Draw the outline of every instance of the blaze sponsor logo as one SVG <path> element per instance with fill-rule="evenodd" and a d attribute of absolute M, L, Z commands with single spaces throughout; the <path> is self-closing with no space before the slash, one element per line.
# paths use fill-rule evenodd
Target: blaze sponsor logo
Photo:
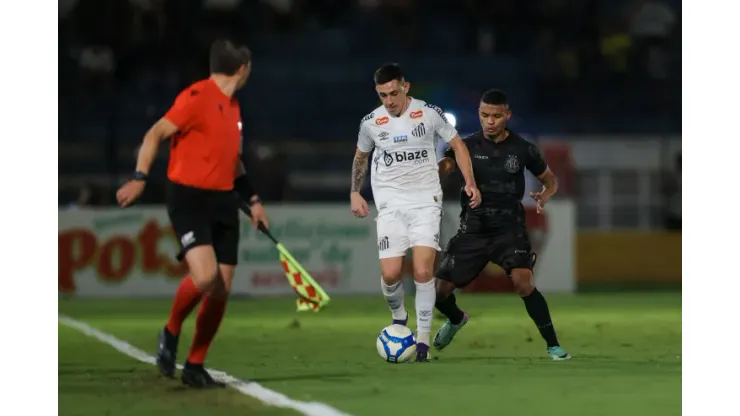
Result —
<path fill-rule="evenodd" d="M 423 150 L 419 151 L 409 151 L 407 152 L 403 151 L 399 152 L 391 153 L 384 152 L 384 161 L 386 166 L 389 167 L 395 162 L 397 163 L 410 162 L 415 165 L 425 164 L 430 162 L 429 154 L 427 150 Z"/>

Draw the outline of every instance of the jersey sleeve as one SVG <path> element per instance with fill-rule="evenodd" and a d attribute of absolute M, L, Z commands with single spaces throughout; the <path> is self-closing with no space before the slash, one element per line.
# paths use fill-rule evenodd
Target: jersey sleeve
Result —
<path fill-rule="evenodd" d="M 361 151 L 365 153 L 369 153 L 375 146 L 374 142 L 363 122 L 360 126 L 358 134 L 357 148 Z"/>
<path fill-rule="evenodd" d="M 534 175 L 538 177 L 544 173 L 547 168 L 547 164 L 544 159 L 541 153 L 536 145 L 532 143 L 528 143 L 528 152 L 527 157 L 526 168 Z"/>
<path fill-rule="evenodd" d="M 438 153 L 439 155 L 438 159 L 447 158 L 455 159 L 455 153 L 448 143 L 441 143 L 439 146 L 439 151 Z"/>
<path fill-rule="evenodd" d="M 459 134 L 453 125 L 449 123 L 442 110 L 442 109 L 432 104 L 427 103 L 424 107 L 428 109 L 425 113 L 430 120 L 434 131 L 446 142 L 449 142 Z"/>
<path fill-rule="evenodd" d="M 172 106 L 163 117 L 175 124 L 180 132 L 185 132 L 191 129 L 196 124 L 202 99 L 201 95 L 198 90 L 189 87 L 178 96 Z"/>

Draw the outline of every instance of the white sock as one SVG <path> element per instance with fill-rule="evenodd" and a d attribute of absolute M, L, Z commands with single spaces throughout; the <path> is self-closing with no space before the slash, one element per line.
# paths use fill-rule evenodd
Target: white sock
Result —
<path fill-rule="evenodd" d="M 392 313 L 393 320 L 402 320 L 407 318 L 407 312 L 404 306 L 404 289 L 401 281 L 400 280 L 394 284 L 389 286 L 381 279 L 381 288 L 386 301 Z"/>
<path fill-rule="evenodd" d="M 433 314 L 433 310 L 436 299 L 435 279 L 433 278 L 431 281 L 424 283 L 415 282 L 416 290 L 415 303 L 417 318 L 417 342 L 429 345 Z"/>

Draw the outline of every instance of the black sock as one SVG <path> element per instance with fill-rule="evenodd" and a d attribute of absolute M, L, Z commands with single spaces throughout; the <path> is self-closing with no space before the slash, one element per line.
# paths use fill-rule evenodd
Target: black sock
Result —
<path fill-rule="evenodd" d="M 204 365 L 201 363 L 191 363 L 190 361 L 186 361 L 184 365 L 185 368 L 189 370 L 193 370 L 198 371 L 204 370 Z"/>
<path fill-rule="evenodd" d="M 435 305 L 436 309 L 438 310 L 443 314 L 449 319 L 451 323 L 457 325 L 463 320 L 464 314 L 459 308 L 456 303 L 456 298 L 454 293 L 450 293 L 447 297 L 443 299 L 437 298 Z"/>
<path fill-rule="evenodd" d="M 525 304 L 526 309 L 529 315 L 536 325 L 541 335 L 546 342 L 548 347 L 559 346 L 554 327 L 552 323 L 548 306 L 544 296 L 535 288 L 531 294 L 522 298 Z"/>

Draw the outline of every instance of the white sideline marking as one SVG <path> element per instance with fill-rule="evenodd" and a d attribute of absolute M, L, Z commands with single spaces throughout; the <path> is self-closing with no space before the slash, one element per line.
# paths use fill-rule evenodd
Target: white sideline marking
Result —
<path fill-rule="evenodd" d="M 253 397 L 268 405 L 273 406 L 293 409 L 307 416 L 351 416 L 323 403 L 315 402 L 305 402 L 291 399 L 282 394 L 264 387 L 255 382 L 241 380 L 222 371 L 207 369 L 213 378 L 226 384 L 243 394 Z M 58 315 L 59 322 L 75 329 L 112 347 L 122 353 L 142 362 L 154 365 L 156 364 L 155 357 L 137 348 L 126 342 L 99 330 L 85 323 L 63 315 Z M 177 368 L 183 368 L 179 364 Z"/>

